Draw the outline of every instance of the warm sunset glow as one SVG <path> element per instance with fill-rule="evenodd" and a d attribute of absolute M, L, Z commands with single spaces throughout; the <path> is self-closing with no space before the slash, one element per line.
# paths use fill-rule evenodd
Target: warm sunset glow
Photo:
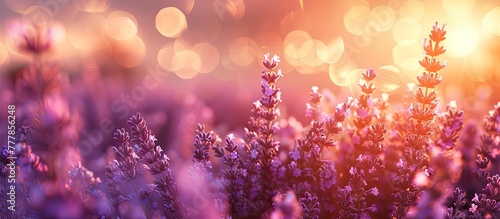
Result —
<path fill-rule="evenodd" d="M 312 45 L 312 39 L 310 35 L 306 32 L 301 30 L 296 30 L 288 33 L 284 40 L 284 47 L 285 57 L 286 61 L 294 65 L 302 65 L 301 59 L 307 56 L 309 53 L 314 52 Z"/>
<path fill-rule="evenodd" d="M 347 11 L 344 17 L 344 25 L 345 27 L 351 34 L 358 35 L 365 33 L 364 27 L 370 15 L 370 8 L 367 6 L 358 5 L 354 5 Z"/>
<path fill-rule="evenodd" d="M 453 29 L 449 31 L 448 39 L 449 51 L 450 55 L 457 57 L 461 57 L 469 55 L 476 47 L 479 39 L 478 32 L 473 28 L 469 26 L 461 26 Z"/>
<path fill-rule="evenodd" d="M 365 27 L 364 28 L 364 34 L 366 34 L 370 36 L 373 36 L 377 34 L 375 33 L 389 31 L 393 26 L 396 20 L 396 13 L 392 7 L 385 5 L 380 5 L 372 8 L 370 12 L 370 16 L 368 21 Z"/>
<path fill-rule="evenodd" d="M 0 218 L 288 218 L 500 218 L 499 188 L 500 143 L 500 0 L 149 0 L 0 0 L 0 126 Z"/>
<path fill-rule="evenodd" d="M 415 43 L 417 44 L 405 45 L 397 44 L 392 50 L 393 62 L 399 67 L 404 70 L 406 78 L 415 81 L 416 76 L 421 73 L 421 67 L 419 64 L 420 57 L 413 55 L 422 49 L 421 44 Z"/>
<path fill-rule="evenodd" d="M 482 22 L 482 29 L 484 34 L 489 37 L 500 36 L 500 7 L 497 7 L 492 9 L 483 17 Z"/>
<path fill-rule="evenodd" d="M 284 16 L 280 23 L 280 25 L 281 33 L 285 34 L 296 30 L 307 31 L 311 30 L 311 22 L 310 17 L 306 14 L 300 11 L 292 11 L 290 12 Z"/>
<path fill-rule="evenodd" d="M 396 22 L 393 28 L 393 37 L 396 42 L 401 45 L 411 45 L 416 43 L 420 41 L 421 39 L 421 27 L 419 23 L 416 19 L 407 17 L 401 19 Z"/>
<path fill-rule="evenodd" d="M 356 75 L 356 70 L 355 72 L 356 66 L 352 61 L 347 61 L 347 62 L 337 65 L 331 64 L 329 67 L 329 76 L 331 81 L 338 86 L 346 86 L 353 82 L 354 82 Z"/>
<path fill-rule="evenodd" d="M 345 48 L 343 38 L 339 37 L 334 40 L 326 45 L 322 41 L 318 42 L 316 48 L 316 52 L 318 56 L 323 62 L 331 64 L 337 62 L 340 58 L 344 52 Z"/>
<path fill-rule="evenodd" d="M 457 16 L 465 16 L 470 14 L 474 9 L 476 2 L 476 0 L 442 0 L 443 9 L 448 13 Z"/>
<path fill-rule="evenodd" d="M 385 66 L 381 66 L 378 70 L 377 69 L 378 75 L 375 82 L 377 87 L 380 88 L 381 92 L 385 92 L 387 93 L 392 92 L 396 90 L 401 86 L 403 85 L 403 83 L 402 76 L 400 71 L 397 67 L 389 65 Z"/>
<path fill-rule="evenodd" d="M 426 8 L 422 2 L 423 1 L 403 1 L 400 6 L 398 10 L 399 14 L 402 18 L 409 17 L 407 18 L 412 18 L 419 21 L 424 17 L 426 12 Z"/>

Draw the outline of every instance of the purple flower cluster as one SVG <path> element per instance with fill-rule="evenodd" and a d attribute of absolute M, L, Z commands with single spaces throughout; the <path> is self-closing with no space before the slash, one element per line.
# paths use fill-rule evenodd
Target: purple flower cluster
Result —
<path fill-rule="evenodd" d="M 166 212 L 161 214 L 166 214 L 172 218 L 183 218 L 186 210 L 180 199 L 177 183 L 173 178 L 170 168 L 169 159 L 160 146 L 156 145 L 156 138 L 147 127 L 146 122 L 139 112 L 128 120 L 131 130 L 130 134 L 123 128 L 117 129 L 113 136 L 117 144 L 113 148 L 115 155 L 115 159 L 107 165 L 106 170 L 107 183 L 109 191 L 109 200 L 111 208 L 110 213 L 114 217 L 124 217 L 125 213 L 124 210 L 129 203 L 138 203 L 147 218 L 152 218 L 156 215 L 160 214 L 157 209 L 157 204 L 152 197 L 154 191 L 161 196 Z M 144 179 L 146 172 L 150 174 L 153 183 L 144 188 L 138 187 L 144 183 L 138 180 L 139 176 Z M 120 187 L 122 181 L 131 185 L 133 194 L 124 194 Z"/>

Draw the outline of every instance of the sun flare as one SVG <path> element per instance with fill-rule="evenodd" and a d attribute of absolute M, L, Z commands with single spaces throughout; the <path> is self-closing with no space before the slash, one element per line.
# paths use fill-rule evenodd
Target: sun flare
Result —
<path fill-rule="evenodd" d="M 451 56 L 458 57 L 462 57 L 470 55 L 477 47 L 478 42 L 479 38 L 479 35 L 477 30 L 470 26 L 460 26 L 450 30 L 448 37 L 448 51 Z"/>

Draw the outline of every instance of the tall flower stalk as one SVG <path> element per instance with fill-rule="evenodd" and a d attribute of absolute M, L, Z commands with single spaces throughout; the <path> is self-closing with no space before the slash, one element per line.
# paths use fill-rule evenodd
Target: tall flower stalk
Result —
<path fill-rule="evenodd" d="M 267 53 L 262 63 L 265 68 L 261 74 L 261 90 L 263 95 L 258 101 L 254 102 L 252 110 L 252 115 L 245 130 L 245 135 L 247 142 L 246 148 L 250 158 L 245 165 L 250 174 L 254 175 L 254 178 L 250 178 L 248 182 L 253 182 L 245 186 L 254 187 L 256 189 L 251 190 L 248 195 L 251 200 L 254 200 L 255 208 L 254 212 L 259 214 L 266 210 L 266 208 L 272 204 L 272 197 L 277 194 L 275 182 L 272 181 L 271 171 L 272 165 L 275 160 L 280 144 L 274 137 L 279 128 L 279 124 L 277 120 L 280 115 L 280 110 L 277 106 L 281 101 L 281 92 L 275 83 L 283 76 L 281 70 L 277 68 L 280 61 L 279 57 L 276 55 L 271 58 Z"/>
<path fill-rule="evenodd" d="M 446 26 L 438 27 L 437 21 L 432 29 L 428 39 L 424 40 L 423 47 L 425 52 L 425 56 L 419 63 L 425 70 L 421 76 L 417 76 L 418 84 L 418 88 L 413 95 L 417 103 L 410 105 L 410 119 L 408 123 L 406 139 L 406 147 L 404 151 L 404 156 L 397 165 L 398 167 L 398 176 L 394 179 L 396 191 L 392 194 L 395 200 L 393 207 L 393 217 L 399 218 L 403 218 L 406 214 L 411 206 L 415 205 L 422 190 L 413 183 L 414 176 L 418 172 L 423 172 L 428 162 L 430 136 L 432 133 L 432 123 L 434 119 L 439 101 L 436 88 L 442 81 L 442 77 L 438 72 L 447 65 L 445 61 L 442 65 L 436 58 L 446 51 L 440 44 L 445 38 L 446 31 L 444 30 Z"/>
<path fill-rule="evenodd" d="M 111 189 L 111 193 L 114 207 L 116 208 L 122 201 L 121 197 L 116 197 L 120 191 L 115 185 L 116 178 L 110 172 L 116 167 L 119 171 L 119 178 L 130 183 L 137 198 L 144 212 L 146 218 L 152 218 L 152 214 L 156 207 L 150 206 L 146 206 L 145 201 L 151 194 L 151 191 L 139 188 L 138 184 L 134 181 L 138 176 L 143 174 L 142 169 L 138 165 L 140 161 L 143 165 L 143 168 L 153 176 L 153 190 L 162 196 L 167 215 L 171 218 L 184 218 L 184 215 L 187 211 L 180 199 L 177 183 L 173 178 L 170 168 L 169 159 L 160 146 L 156 145 L 156 138 L 147 127 L 146 122 L 139 112 L 128 120 L 128 124 L 132 127 L 130 134 L 123 129 L 118 129 L 113 136 L 118 145 L 113 148 L 115 152 L 115 167 L 112 166 L 107 168 L 108 181 L 108 185 Z"/>
<path fill-rule="evenodd" d="M 138 174 L 137 164 L 139 159 L 136 153 L 134 148 L 129 144 L 130 137 L 129 133 L 123 128 L 117 130 L 114 134 L 114 139 L 117 143 L 117 146 L 113 147 L 115 154 L 115 158 L 114 163 L 115 167 L 119 170 L 118 174 L 120 179 L 124 180 L 132 185 L 135 194 L 138 198 L 141 206 L 147 218 L 151 218 L 149 214 L 149 210 L 147 209 L 139 195 L 138 189 L 134 181 Z M 111 191 L 111 195 L 115 195 L 116 189 L 115 191 Z M 112 200 L 113 199 L 119 198 L 112 196 Z M 110 179 L 114 178 L 111 175 Z M 119 212 L 118 208 L 116 211 Z"/>
<path fill-rule="evenodd" d="M 223 149 L 218 142 L 213 147 L 215 156 L 223 159 L 223 163 L 228 167 L 221 171 L 223 179 L 222 181 L 227 200 L 226 202 L 228 206 L 226 210 L 228 218 L 242 218 L 244 215 L 241 213 L 248 207 L 245 204 L 245 199 L 243 191 L 244 182 L 244 178 L 246 175 L 246 170 L 242 166 L 242 161 L 239 154 L 237 150 L 238 146 L 235 142 L 235 135 L 231 133 L 226 136 L 225 143 L 226 145 Z"/>
<path fill-rule="evenodd" d="M 171 172 L 169 159 L 160 146 L 156 144 L 156 139 L 146 125 L 146 122 L 139 112 L 128 120 L 128 124 L 131 125 L 131 141 L 136 144 L 139 148 L 137 153 L 140 160 L 143 164 L 146 170 L 154 176 L 154 190 L 162 196 L 166 210 L 170 218 L 183 218 L 187 210 L 180 199 L 177 182 L 174 180 Z"/>

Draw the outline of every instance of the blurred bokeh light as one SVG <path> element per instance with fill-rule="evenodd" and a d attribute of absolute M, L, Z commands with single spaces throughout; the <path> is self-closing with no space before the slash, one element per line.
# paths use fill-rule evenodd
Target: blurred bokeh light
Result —
<path fill-rule="evenodd" d="M 356 93 L 356 84 L 362 69 L 373 68 L 379 73 L 376 83 L 379 92 L 386 92 L 396 96 L 401 95 L 407 83 L 416 82 L 416 77 L 423 72 L 418 62 L 422 57 L 422 44 L 435 22 L 447 23 L 448 38 L 445 43 L 448 67 L 442 70 L 446 86 L 442 87 L 443 97 L 468 100 L 476 95 L 491 99 L 500 93 L 500 2 L 496 0 L 441 0 L 437 1 L 423 0 L 396 1 L 392 0 L 348 0 L 330 1 L 326 0 L 272 1 L 219 0 L 207 1 L 157 1 L 145 3 L 137 1 L 88 0 L 54 1 L 50 4 L 44 1 L 28 0 L 24 1 L 4 0 L 0 12 L 4 27 L 0 33 L 0 68 L 5 69 L 12 63 L 21 63 L 27 59 L 17 48 L 18 34 L 36 26 L 59 26 L 57 35 L 54 31 L 50 37 L 59 47 L 49 58 L 62 60 L 68 71 L 78 72 L 78 63 L 94 63 L 108 71 L 145 74 L 148 66 L 156 66 L 167 73 L 169 79 L 167 85 L 203 96 L 203 87 L 223 89 L 230 82 L 241 88 L 241 92 L 258 92 L 260 62 L 264 53 L 278 54 L 281 58 L 281 67 L 286 77 L 282 82 L 284 89 L 289 88 L 290 96 L 284 91 L 284 100 L 297 96 L 305 102 L 311 85 L 330 89 L 337 97 L 342 98 Z M 463 92 L 451 94 L 461 87 Z M 241 95 L 250 98 L 249 94 Z"/>
<path fill-rule="evenodd" d="M 119 11 L 114 11 L 108 16 L 107 21 L 107 26 L 108 32 L 114 39 L 119 40 L 125 40 L 133 38 L 137 33 L 138 30 L 136 18 L 131 14 L 127 12 Z"/>
<path fill-rule="evenodd" d="M 180 36 L 183 31 L 187 29 L 187 22 L 184 13 L 177 8 L 173 7 L 166 7 L 168 8 L 161 9 L 156 16 L 156 27 L 159 32 L 163 35 L 167 37 L 174 38 Z"/>

